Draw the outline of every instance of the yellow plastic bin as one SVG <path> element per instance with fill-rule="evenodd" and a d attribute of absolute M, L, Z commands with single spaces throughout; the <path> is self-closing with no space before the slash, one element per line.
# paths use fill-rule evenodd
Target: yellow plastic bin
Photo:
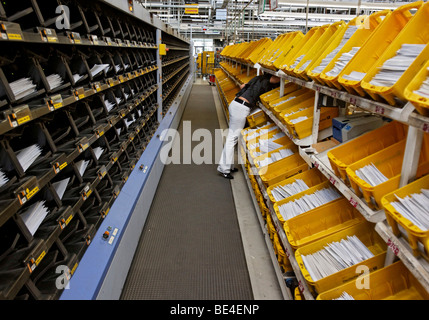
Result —
<path fill-rule="evenodd" d="M 407 100 L 411 102 L 419 113 L 425 116 L 429 117 L 429 98 L 420 94 L 414 91 L 419 89 L 425 80 L 429 79 L 429 60 L 420 70 L 405 89 L 404 95 Z"/>
<path fill-rule="evenodd" d="M 406 87 L 417 73 L 429 59 L 429 33 L 421 31 L 429 29 L 429 3 L 425 3 L 420 8 L 397 36 L 367 73 L 361 82 L 361 86 L 374 100 L 381 101 L 385 101 L 391 105 L 396 105 L 396 98 L 403 101 L 406 100 L 404 93 Z M 370 83 L 371 81 L 385 62 L 387 60 L 394 57 L 403 44 L 422 44 L 426 46 L 413 62 L 395 83 L 395 84 L 389 87 L 381 86 L 377 86 Z"/>
<path fill-rule="evenodd" d="M 367 283 L 369 284 L 369 288 L 361 287 L 357 288 L 355 281 L 352 281 L 324 292 L 317 296 L 316 300 L 334 300 L 339 298 L 343 292 L 346 292 L 354 298 L 354 300 L 429 300 L 429 295 L 422 285 L 403 263 L 402 261 L 398 261 L 387 266 L 372 272 L 368 276 Z"/>
<path fill-rule="evenodd" d="M 269 198 L 273 204 L 277 202 L 273 196 L 272 191 L 273 189 L 278 187 L 280 186 L 284 186 L 292 183 L 299 179 L 303 180 L 306 185 L 310 188 L 323 182 L 327 180 L 325 176 L 318 169 L 312 168 L 311 170 L 305 171 L 290 178 L 284 180 L 278 183 L 272 185 L 268 188 L 267 189 L 267 193 Z"/>
<path fill-rule="evenodd" d="M 345 53 L 349 52 L 355 48 L 361 48 L 366 45 L 366 42 L 377 29 L 384 23 L 387 18 L 391 14 L 391 10 L 384 10 L 372 14 L 366 18 L 363 24 L 353 35 L 345 44 L 337 54 L 322 72 L 320 75 L 320 77 L 324 83 L 331 87 L 339 90 L 343 89 L 341 85 L 338 81 L 338 76 L 340 75 L 340 71 L 337 75 L 328 74 L 334 67 L 341 56 Z M 360 49 L 355 53 L 358 54 Z M 349 64 L 347 62 L 346 66 Z"/>
<path fill-rule="evenodd" d="M 253 161 L 255 166 L 258 170 L 262 168 L 261 167 L 258 163 L 270 157 L 274 153 L 280 152 L 278 151 L 283 150 L 289 149 L 291 152 L 295 153 L 298 151 L 298 147 L 289 139 L 288 138 L 289 141 L 290 142 L 281 147 L 271 151 L 263 154 L 259 156 L 255 157 Z"/>
<path fill-rule="evenodd" d="M 352 59 L 343 70 L 338 77 L 338 83 L 350 93 L 362 96 L 367 95 L 360 85 L 362 80 L 353 80 L 344 78 L 354 72 L 358 72 L 366 74 L 395 38 L 412 18 L 415 15 L 409 10 L 419 9 L 423 3 L 423 1 L 417 1 L 412 3 L 406 4 L 396 9 L 389 15 L 385 19 L 373 33 L 359 51 Z"/>
<path fill-rule="evenodd" d="M 355 193 L 359 196 L 363 196 L 369 207 L 378 209 L 382 208 L 381 202 L 381 198 L 399 187 L 403 160 L 405 151 L 406 140 L 403 140 L 395 144 L 354 163 L 347 167 L 346 171 L 352 187 Z M 371 163 L 375 165 L 377 168 L 388 180 L 376 186 L 372 186 L 368 183 L 357 176 L 355 171 Z M 426 134 L 423 144 L 416 175 L 416 179 L 429 172 L 429 148 L 425 147 L 425 143 L 429 145 L 429 141 Z"/>
<path fill-rule="evenodd" d="M 279 98 L 280 96 L 280 88 L 276 88 L 272 90 L 263 94 L 259 97 L 262 104 L 267 108 L 269 108 L 269 106 L 270 102 L 275 100 Z"/>
<path fill-rule="evenodd" d="M 248 62 L 253 64 L 257 63 L 257 62 L 268 48 L 270 47 L 273 42 L 270 38 L 264 38 L 264 40 L 263 42 L 258 48 L 251 52 L 249 56 L 248 57 Z"/>
<path fill-rule="evenodd" d="M 301 292 L 300 292 L 298 287 L 296 287 L 294 291 L 294 300 L 303 300 L 301 294 Z"/>
<path fill-rule="evenodd" d="M 365 220 L 360 212 L 350 204 L 349 199 L 343 198 L 331 202 L 321 207 L 312 210 L 286 221 L 283 226 L 289 242 L 293 249 L 296 249 L 329 235 L 347 228 Z"/>
<path fill-rule="evenodd" d="M 284 96 L 280 97 L 280 93 L 278 98 L 273 100 L 270 100 L 268 105 L 266 106 L 268 110 L 274 112 L 275 107 L 281 104 L 290 97 L 290 93 L 294 93 L 299 91 L 303 88 L 295 83 L 289 82 L 285 84 L 284 92 Z"/>
<path fill-rule="evenodd" d="M 334 288 L 345 283 L 350 282 L 354 284 L 357 278 L 362 275 L 362 271 L 359 272 L 358 266 L 362 266 L 370 272 L 383 268 L 386 256 L 387 244 L 375 230 L 374 225 L 366 221 L 364 221 L 350 227 L 298 248 L 295 252 L 295 256 L 301 272 L 309 286 L 310 290 L 318 294 Z M 313 280 L 310 275 L 303 261 L 302 256 L 312 254 L 324 248 L 327 244 L 347 238 L 347 236 L 355 236 L 371 251 L 374 256 L 359 263 L 323 278 L 318 280 Z"/>
<path fill-rule="evenodd" d="M 261 139 L 265 140 L 266 139 L 270 139 L 275 135 L 282 132 L 279 128 L 275 128 L 277 129 L 270 131 L 267 133 L 263 133 L 260 135 L 254 138 L 247 141 L 247 146 L 248 150 L 251 150 L 256 148 L 252 148 L 252 145 L 258 143 Z"/>
<path fill-rule="evenodd" d="M 429 231 L 421 229 L 412 222 L 399 213 L 391 204 L 392 202 L 396 202 L 400 201 L 396 197 L 404 198 L 414 193 L 421 193 L 421 189 L 429 189 L 429 175 L 427 175 L 410 183 L 405 186 L 385 195 L 381 200 L 386 216 L 387 221 L 391 227 L 393 232 L 397 236 L 404 235 L 408 242 L 413 251 L 414 256 L 418 257 L 421 256 L 428 260 L 429 260 Z M 420 243 L 423 245 L 424 251 L 420 251 L 418 244 Z M 405 234 L 402 233 L 399 227 L 400 225 L 405 230 Z"/>
<path fill-rule="evenodd" d="M 339 32 L 336 33 L 334 38 L 331 38 L 329 46 L 322 52 L 320 52 L 315 58 L 314 62 L 308 70 L 307 75 L 316 82 L 321 84 L 325 84 L 323 80 L 322 80 L 320 76 L 323 70 L 315 70 L 315 68 L 319 67 L 323 59 L 324 59 L 337 48 L 340 44 L 348 28 L 354 26 L 364 26 L 365 20 L 369 16 L 363 15 L 354 18 L 348 22 L 344 28 L 339 29 Z M 348 41 L 349 41 L 354 37 L 352 36 Z"/>
<path fill-rule="evenodd" d="M 302 139 L 311 135 L 313 128 L 313 119 L 314 107 L 310 107 L 302 111 L 300 111 L 284 119 L 287 127 L 289 131 L 294 137 L 298 139 Z M 332 126 L 332 119 L 338 116 L 339 111 L 337 107 L 324 107 L 320 109 L 319 131 L 326 129 Z M 292 121 L 302 116 L 308 117 L 306 119 L 297 123 L 293 123 Z"/>
<path fill-rule="evenodd" d="M 279 53 L 272 57 L 264 66 L 272 70 L 278 70 L 279 65 L 281 64 L 283 60 L 287 58 L 292 50 L 295 46 L 300 46 L 302 42 L 301 40 L 304 38 L 304 34 L 300 31 L 293 31 L 295 32 L 290 32 L 287 41 L 283 42 L 279 51 Z"/>
<path fill-rule="evenodd" d="M 270 65 L 282 53 L 282 46 L 287 43 L 293 37 L 292 33 L 286 33 L 278 36 L 264 53 L 258 62 L 260 65 L 266 68 L 270 68 Z"/>
<path fill-rule="evenodd" d="M 339 22 L 332 23 L 319 39 L 308 51 L 305 55 L 293 70 L 291 75 L 301 78 L 305 80 L 311 80 L 307 74 L 311 69 L 312 65 L 318 60 L 319 55 L 325 51 L 331 42 L 335 40 L 338 34 L 342 32 L 342 29 L 346 27 L 346 23 L 343 21 L 337 21 Z"/>
<path fill-rule="evenodd" d="M 332 186 L 329 181 L 325 181 L 312 187 L 306 190 L 289 197 L 281 200 L 273 204 L 273 208 L 276 214 L 279 221 L 283 226 L 285 222 L 286 221 L 283 217 L 281 213 L 279 208 L 283 205 L 301 198 L 305 195 L 313 194 L 315 192 L 324 189 L 329 188 Z M 328 204 L 325 204 L 320 207 L 326 206 Z"/>
<path fill-rule="evenodd" d="M 350 165 L 372 154 L 398 142 L 406 138 L 407 130 L 407 126 L 397 121 L 393 121 L 381 127 L 366 133 L 350 141 L 340 145 L 328 151 L 327 155 L 332 168 L 336 176 L 342 179 L 345 184 L 351 185 L 347 177 L 346 168 Z"/>
<path fill-rule="evenodd" d="M 268 118 L 265 113 L 265 112 L 261 110 L 248 116 L 247 119 L 248 122 L 250 127 L 255 127 L 264 123 L 268 120 Z"/>
<path fill-rule="evenodd" d="M 277 183 L 290 177 L 296 174 L 309 170 L 309 166 L 301 156 L 298 153 L 291 156 L 276 162 L 268 166 L 261 168 L 258 173 L 265 187 L 268 187 L 273 184 Z"/>
<path fill-rule="evenodd" d="M 287 74 L 292 75 L 293 70 L 304 57 L 308 52 L 320 38 L 329 27 L 331 25 L 327 24 L 326 25 L 313 27 L 306 33 L 303 39 L 303 45 L 299 47 L 295 47 L 291 52 L 289 58 L 284 60 L 279 68 L 281 70 Z"/>
<path fill-rule="evenodd" d="M 276 117 L 281 121 L 284 116 L 282 114 L 284 110 L 288 110 L 291 108 L 295 107 L 304 103 L 306 107 L 314 106 L 315 96 L 315 92 L 307 88 L 303 88 L 288 94 L 286 99 L 284 99 L 284 102 L 280 104 L 275 106 L 272 112 L 276 115 Z"/>
<path fill-rule="evenodd" d="M 315 41 L 311 41 L 313 36 L 320 27 L 311 28 L 304 36 L 302 33 L 297 33 L 294 43 L 292 43 L 288 51 L 281 57 L 274 62 L 273 66 L 280 70 L 289 65 L 294 61 L 297 54 L 303 52 L 302 50 L 308 50 Z"/>
<path fill-rule="evenodd" d="M 273 246 L 275 249 L 275 251 L 279 265 L 283 270 L 283 272 L 287 272 L 292 271 L 292 268 L 290 262 L 287 257 L 285 252 L 280 241 L 278 234 L 276 233 L 274 236 L 273 242 Z"/>

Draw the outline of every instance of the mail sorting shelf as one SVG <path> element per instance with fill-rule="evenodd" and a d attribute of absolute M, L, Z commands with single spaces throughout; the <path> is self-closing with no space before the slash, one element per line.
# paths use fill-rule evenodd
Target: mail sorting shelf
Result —
<path fill-rule="evenodd" d="M 334 174 L 328 167 L 327 161 L 323 161 L 316 155 L 309 155 L 300 149 L 300 153 L 310 166 L 316 166 L 350 201 L 363 214 L 365 218 L 371 221 L 377 222 L 376 227 L 377 232 L 379 233 L 394 251 L 413 273 L 424 286 L 428 288 L 429 278 L 426 263 L 422 261 L 413 258 L 411 250 L 404 245 L 385 225 L 382 221 L 382 212 L 374 212 L 364 203 L 354 195 L 354 193 L 337 178 L 334 178 Z M 312 89 L 317 92 L 326 94 L 336 98 L 362 106 L 366 109 L 373 112 L 390 116 L 395 119 L 407 124 L 415 128 L 423 129 L 427 128 L 427 119 L 416 114 L 406 113 L 414 109 L 409 106 L 397 112 L 386 105 L 373 102 L 350 95 L 318 85 L 287 76 L 281 73 L 262 68 L 266 72 L 278 75 L 283 78 L 308 88 Z M 275 121 L 276 119 L 271 113 L 270 118 Z M 387 265 L 389 260 L 386 260 Z"/>
<path fill-rule="evenodd" d="M 55 20 L 48 16 L 46 1 L 39 7 L 40 1 L 1 1 L 0 12 L 2 21 L 1 90 L 1 164 L 8 180 L 2 187 L 0 225 L 3 234 L 0 258 L 1 299 L 56 299 L 62 291 L 55 287 L 55 266 L 67 264 L 72 274 L 99 226 L 158 126 L 156 92 L 158 88 L 155 75 L 156 69 L 154 27 L 145 24 L 101 2 L 52 1 L 52 5 L 67 5 L 72 12 L 71 31 L 57 32 L 52 27 Z M 17 96 L 10 87 L 13 81 L 29 75 L 35 86 L 33 94 Z M 41 215 L 38 221 L 27 220 L 23 214 L 36 203 L 43 203 L 47 210 L 37 211 Z M 18 151 L 37 144 L 37 153 L 26 160 L 20 157 Z M 91 68 L 96 64 L 107 65 L 100 72 L 92 73 Z M 55 87 L 49 80 L 51 74 L 58 74 Z"/>

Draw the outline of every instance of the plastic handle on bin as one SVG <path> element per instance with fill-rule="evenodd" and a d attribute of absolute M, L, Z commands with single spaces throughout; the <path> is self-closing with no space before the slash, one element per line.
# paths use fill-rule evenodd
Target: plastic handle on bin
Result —
<path fill-rule="evenodd" d="M 377 25 L 382 23 L 392 12 L 392 10 L 388 9 L 386 9 L 372 14 L 371 13 L 370 18 L 374 18 L 377 23 Z M 383 19 L 381 18 L 384 17 Z"/>
<path fill-rule="evenodd" d="M 418 9 L 425 3 L 422 1 L 417 1 L 412 3 L 411 3 L 401 6 L 394 10 L 394 12 L 399 12 L 408 18 L 409 18 L 415 15 L 409 11 L 413 9 L 419 10 Z"/>

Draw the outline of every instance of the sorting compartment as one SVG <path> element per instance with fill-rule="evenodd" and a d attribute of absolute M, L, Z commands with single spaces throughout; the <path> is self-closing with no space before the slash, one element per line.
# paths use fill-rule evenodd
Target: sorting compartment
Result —
<path fill-rule="evenodd" d="M 347 177 L 346 168 L 350 165 L 376 152 L 386 148 L 406 138 L 407 130 L 407 126 L 397 121 L 393 121 L 381 127 L 364 134 L 354 139 L 336 147 L 328 151 L 327 155 L 332 168 L 336 176 L 342 179 L 348 186 L 350 183 Z"/>
<path fill-rule="evenodd" d="M 307 74 L 308 71 L 311 70 L 312 65 L 316 62 L 321 52 L 324 52 L 330 44 L 342 30 L 346 25 L 344 21 L 339 21 L 331 24 L 328 28 L 319 39 L 308 51 L 292 71 L 292 75 L 296 76 L 305 80 L 309 80 L 310 78 Z"/>
<path fill-rule="evenodd" d="M 309 166 L 298 153 L 291 156 L 276 162 L 269 166 L 261 168 L 258 173 L 262 181 L 267 188 L 272 185 L 304 171 L 309 170 Z"/>
<path fill-rule="evenodd" d="M 283 225 L 287 238 L 292 248 L 296 249 L 318 240 L 324 237 L 347 228 L 364 220 L 364 218 L 360 212 L 349 203 L 348 199 L 342 198 L 329 203 L 324 206 L 314 209 L 298 216 L 285 221 Z"/>
<path fill-rule="evenodd" d="M 429 34 L 420 32 L 426 30 L 429 22 L 427 18 L 429 10 L 429 4 L 425 2 L 418 10 L 410 21 L 406 25 L 403 29 L 395 38 L 367 73 L 361 82 L 361 86 L 374 100 L 381 101 L 385 101 L 391 105 L 395 105 L 405 100 L 404 92 L 405 88 L 424 64 L 426 63 L 429 57 L 429 46 L 427 46 L 429 39 Z M 410 65 L 406 67 L 405 71 L 400 71 L 398 76 L 389 82 L 394 84 L 370 84 L 386 61 L 396 56 L 398 51 L 404 45 L 419 45 L 423 50 L 414 59 L 414 56 Z"/>
<path fill-rule="evenodd" d="M 285 123 L 289 131 L 294 137 L 298 139 L 302 139 L 311 135 L 313 130 L 313 122 L 314 106 L 298 112 L 285 118 Z M 320 131 L 328 128 L 332 126 L 332 119 L 338 116 L 339 112 L 338 107 L 322 107 L 320 110 L 320 116 L 318 130 Z"/>
<path fill-rule="evenodd" d="M 338 77 L 338 83 L 350 93 L 364 96 L 367 94 L 360 85 L 364 75 L 369 71 L 383 53 L 407 24 L 412 19 L 414 15 L 412 11 L 420 8 L 424 1 L 417 1 L 412 3 L 404 5 L 396 9 L 389 15 L 385 19 L 377 28 L 357 53 L 344 68 Z M 355 73 L 355 79 L 353 76 Z"/>
<path fill-rule="evenodd" d="M 427 91 L 427 84 L 429 77 L 429 60 L 420 68 L 420 70 L 415 76 L 412 80 L 405 88 L 404 95 L 407 100 L 411 102 L 419 113 L 425 116 L 429 116 L 429 94 Z M 424 82 L 426 83 L 425 85 L 426 89 L 423 88 Z"/>
<path fill-rule="evenodd" d="M 372 208 L 381 208 L 381 198 L 388 193 L 398 188 L 401 175 L 402 164 L 404 156 L 406 140 L 402 140 L 386 148 L 356 162 L 348 166 L 346 171 L 352 187 L 355 193 L 359 196 L 363 196 L 368 205 Z M 385 181 L 374 186 L 362 179 L 356 174 L 356 170 L 372 164 L 386 177 Z M 428 136 L 425 135 L 421 153 L 416 174 L 416 178 L 419 178 L 429 172 L 429 167 L 428 140 Z"/>
<path fill-rule="evenodd" d="M 429 260 L 429 230 L 424 230 L 408 218 L 403 216 L 391 203 L 394 202 L 399 202 L 397 197 L 404 198 L 413 194 L 420 194 L 422 189 L 429 189 L 429 175 L 426 175 L 412 182 L 401 188 L 395 190 L 382 197 L 381 202 L 385 212 L 387 221 L 391 227 L 395 236 L 404 236 L 407 240 L 412 250 L 414 256 L 418 257 L 422 256 L 427 260 Z"/>
<path fill-rule="evenodd" d="M 311 168 L 311 169 L 295 175 L 289 178 L 274 184 L 270 185 L 267 189 L 267 193 L 269 198 L 274 205 L 277 201 L 273 195 L 273 189 L 277 188 L 281 186 L 285 186 L 293 183 L 299 179 L 301 180 L 310 188 L 319 184 L 320 184 L 326 180 L 325 176 L 317 169 Z"/>
<path fill-rule="evenodd" d="M 396 261 L 390 265 L 370 273 L 365 280 L 369 283 L 369 287 L 358 288 L 355 282 L 353 281 L 347 283 L 321 293 L 317 296 L 317 300 L 336 300 L 345 292 L 351 296 L 355 300 L 429 300 L 429 295 L 421 284 L 403 263 L 402 261 Z"/>
<path fill-rule="evenodd" d="M 320 78 L 326 85 L 341 90 L 342 88 L 338 81 L 338 77 L 351 60 L 361 51 L 361 48 L 367 45 L 367 41 L 380 26 L 384 24 L 386 20 L 390 16 L 391 12 L 390 10 L 383 10 L 372 14 L 365 19 L 363 23 L 353 35 L 342 47 L 335 56 L 321 73 Z"/>
<path fill-rule="evenodd" d="M 386 256 L 387 246 L 385 242 L 375 230 L 373 224 L 363 220 L 362 222 L 313 242 L 299 248 L 295 252 L 295 256 L 301 272 L 305 279 L 311 291 L 316 294 L 320 294 L 328 290 L 343 284 L 355 280 L 363 271 L 357 272 L 359 266 L 364 266 L 365 270 L 371 272 L 383 268 Z M 313 280 L 303 260 L 302 256 L 312 254 L 324 248 L 327 244 L 347 239 L 347 236 L 356 236 L 367 248 L 373 255 L 371 258 L 367 259 L 318 280 Z"/>

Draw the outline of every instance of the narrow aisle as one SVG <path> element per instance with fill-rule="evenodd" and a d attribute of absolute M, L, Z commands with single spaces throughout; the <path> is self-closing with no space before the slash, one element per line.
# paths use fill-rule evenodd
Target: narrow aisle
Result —
<path fill-rule="evenodd" d="M 165 167 L 124 287 L 121 299 L 126 300 L 146 299 L 171 300 L 181 299 L 204 300 L 251 300 L 253 296 L 238 223 L 230 181 L 219 176 L 216 171 L 214 145 L 212 164 L 170 164 Z M 200 128 L 208 129 L 211 133 L 213 145 L 215 141 L 215 129 L 220 129 L 211 86 L 204 84 L 193 86 L 179 129 L 182 145 L 184 121 L 190 121 L 192 132 Z M 201 142 L 196 141 L 192 143 L 192 149 Z"/>

